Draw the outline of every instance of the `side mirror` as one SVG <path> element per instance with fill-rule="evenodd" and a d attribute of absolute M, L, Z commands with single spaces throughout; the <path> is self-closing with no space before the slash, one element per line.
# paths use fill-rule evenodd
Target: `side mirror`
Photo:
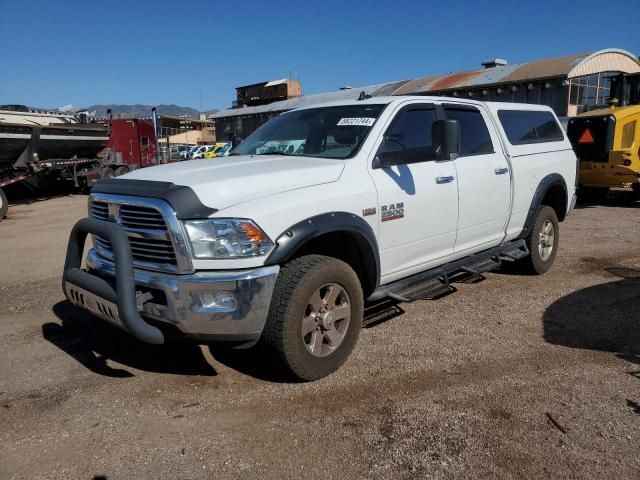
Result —
<path fill-rule="evenodd" d="M 372 169 L 377 169 L 391 167 L 403 163 L 401 157 L 400 152 L 378 152 L 375 156 L 372 165 Z"/>
<path fill-rule="evenodd" d="M 432 137 L 434 144 L 439 145 L 441 150 L 441 161 L 454 160 L 459 156 L 460 148 L 460 133 L 459 122 L 456 120 L 436 120 L 432 127 Z"/>

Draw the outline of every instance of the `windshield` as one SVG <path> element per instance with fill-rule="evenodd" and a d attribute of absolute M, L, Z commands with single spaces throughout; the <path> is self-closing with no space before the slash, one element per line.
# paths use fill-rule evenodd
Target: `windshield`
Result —
<path fill-rule="evenodd" d="M 296 156 L 333 158 L 346 159 L 356 154 L 385 105 L 365 104 L 313 108 L 289 112 L 276 117 L 268 122 L 253 133 L 235 149 L 232 155 L 247 155 L 280 154 Z"/>

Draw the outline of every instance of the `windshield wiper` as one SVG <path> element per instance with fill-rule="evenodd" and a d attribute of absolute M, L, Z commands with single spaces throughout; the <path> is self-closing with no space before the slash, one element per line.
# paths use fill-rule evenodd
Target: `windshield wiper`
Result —
<path fill-rule="evenodd" d="M 288 153 L 276 151 L 276 152 L 261 153 L 257 153 L 253 155 L 261 155 L 259 156 L 266 155 L 278 155 L 289 156 L 293 156 L 293 155 Z"/>

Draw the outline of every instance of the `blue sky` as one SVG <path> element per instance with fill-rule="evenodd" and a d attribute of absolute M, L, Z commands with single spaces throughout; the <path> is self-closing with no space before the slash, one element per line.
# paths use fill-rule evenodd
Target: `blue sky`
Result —
<path fill-rule="evenodd" d="M 484 2 L 467 0 L 445 2 L 411 1 L 241 1 L 81 1 L 26 1 L 0 0 L 0 103 L 17 103 L 50 108 L 71 104 L 78 106 L 100 103 L 153 104 L 170 103 L 199 108 L 201 93 L 204 109 L 229 107 L 237 86 L 265 80 L 301 75 L 304 94 L 335 90 L 343 85 L 357 86 L 479 67 L 482 60 L 501 56 L 511 63 L 615 47 L 640 55 L 640 38 L 637 27 L 640 10 L 639 0 L 615 0 L 608 3 L 581 1 Z"/>

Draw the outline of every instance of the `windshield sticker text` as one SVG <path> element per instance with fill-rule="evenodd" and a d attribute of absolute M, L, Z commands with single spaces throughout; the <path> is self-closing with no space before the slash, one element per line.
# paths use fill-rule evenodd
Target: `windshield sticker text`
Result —
<path fill-rule="evenodd" d="M 342 118 L 338 121 L 337 126 L 371 126 L 375 123 L 375 118 L 359 117 L 361 118 Z"/>

